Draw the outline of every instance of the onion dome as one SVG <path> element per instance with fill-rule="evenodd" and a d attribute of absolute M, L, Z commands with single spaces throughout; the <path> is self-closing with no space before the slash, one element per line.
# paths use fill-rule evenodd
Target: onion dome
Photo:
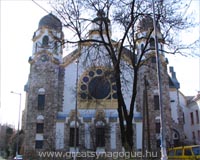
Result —
<path fill-rule="evenodd" d="M 95 22 L 102 21 L 104 18 L 109 24 L 110 20 L 105 16 L 105 12 L 101 9 L 97 12 L 97 17 L 92 21 Z"/>
<path fill-rule="evenodd" d="M 150 15 L 146 15 L 145 17 L 140 20 L 139 21 L 137 28 L 142 32 L 143 31 L 148 31 L 149 29 L 153 29 L 154 28 L 153 23 L 153 19 Z M 160 32 L 160 26 L 158 23 L 157 28 Z"/>
<path fill-rule="evenodd" d="M 61 22 L 57 17 L 50 13 L 51 14 L 49 14 L 45 16 L 40 20 L 38 28 L 39 28 L 39 29 L 43 27 L 47 27 L 47 28 L 56 30 L 61 31 L 62 29 L 62 24 Z"/>

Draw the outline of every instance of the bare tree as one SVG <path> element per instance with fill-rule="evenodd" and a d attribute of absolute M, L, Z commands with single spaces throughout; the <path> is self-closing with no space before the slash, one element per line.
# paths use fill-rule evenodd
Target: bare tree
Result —
<path fill-rule="evenodd" d="M 4 125 L 0 125 L 0 138 L 1 136 L 0 143 L 0 153 L 1 151 L 0 155 L 4 157 L 5 158 L 7 158 L 15 155 L 16 151 L 16 135 L 14 127 L 12 125 L 8 125 L 6 124 Z"/>
<path fill-rule="evenodd" d="M 88 0 L 81 1 L 79 0 L 58 0 L 51 2 L 54 12 L 62 21 L 66 31 L 68 31 L 66 37 L 65 43 L 79 46 L 81 48 L 83 43 L 91 43 L 99 47 L 100 46 L 104 48 L 107 52 L 107 56 L 110 60 L 116 82 L 118 99 L 118 112 L 120 124 L 122 145 L 127 147 L 129 149 L 133 149 L 133 127 L 132 123 L 134 114 L 134 108 L 136 99 L 137 91 L 138 70 L 143 63 L 143 57 L 147 49 L 153 30 L 153 22 L 146 34 L 145 43 L 140 54 L 137 54 L 137 47 L 138 37 L 135 35 L 144 28 L 137 28 L 138 24 L 144 27 L 148 24 L 143 23 L 142 19 L 152 17 L 152 5 L 150 0 Z M 160 52 L 173 53 L 180 53 L 185 54 L 185 50 L 189 48 L 191 45 L 196 43 L 195 41 L 189 45 L 186 46 L 179 42 L 177 35 L 180 30 L 183 30 L 193 26 L 192 20 L 185 15 L 186 12 L 189 6 L 185 0 L 158 0 L 156 3 L 156 20 L 158 29 L 162 32 L 163 43 L 165 44 L 166 49 L 161 49 Z M 129 71 L 132 78 L 131 83 L 131 96 L 129 105 L 126 104 L 124 95 L 127 81 L 124 77 L 123 70 L 125 67 L 129 68 Z M 100 38 L 96 39 L 90 37 L 91 26 L 95 24 L 97 28 L 95 32 L 98 32 Z M 112 38 L 111 29 L 111 24 L 114 35 Z M 94 19 L 96 12 L 98 17 Z M 127 62 L 123 59 L 128 59 L 128 64 Z M 149 22 L 153 19 L 149 18 Z M 126 121 L 126 126 L 124 122 L 124 121 Z"/>

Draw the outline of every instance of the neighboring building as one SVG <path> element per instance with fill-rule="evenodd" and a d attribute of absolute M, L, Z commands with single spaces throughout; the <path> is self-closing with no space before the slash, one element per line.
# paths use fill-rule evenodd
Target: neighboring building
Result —
<path fill-rule="evenodd" d="M 170 75 L 169 80 L 170 98 L 171 113 L 173 122 L 172 124 L 172 128 L 173 132 L 172 131 L 173 143 L 172 147 L 173 146 L 177 146 L 184 145 L 185 137 L 183 123 L 184 125 L 183 108 L 187 105 L 186 102 L 184 95 L 179 91 L 180 85 L 176 77 L 176 73 L 174 71 L 173 67 L 170 67 L 169 69 Z"/>
<path fill-rule="evenodd" d="M 87 150 L 100 152 L 103 151 L 121 151 L 123 147 L 121 143 L 120 134 L 119 122 L 117 110 L 117 97 L 115 80 L 112 75 L 112 68 L 110 60 L 106 56 L 106 51 L 104 47 L 90 43 L 85 43 L 63 58 L 63 44 L 64 36 L 60 20 L 53 15 L 49 14 L 40 20 L 38 28 L 33 37 L 33 50 L 32 55 L 29 59 L 30 67 L 30 72 L 28 82 L 24 89 L 27 92 L 26 105 L 23 118 L 23 127 L 25 131 L 24 153 L 25 157 L 31 155 L 31 156 L 40 151 L 53 151 L 57 150 L 70 151 L 87 151 Z M 157 82 L 155 54 L 154 40 L 152 36 L 144 58 L 145 65 L 141 67 L 138 77 L 138 93 L 134 115 L 133 127 L 134 129 L 134 146 L 135 150 L 139 150 L 150 145 L 152 151 L 157 151 L 160 146 L 160 116 L 158 98 L 159 100 Z M 170 70 L 171 78 L 168 74 L 167 68 L 168 62 L 163 52 L 161 54 L 161 70 L 163 93 L 163 103 L 165 114 L 167 146 L 174 146 L 182 144 L 185 137 L 183 129 L 183 110 L 185 103 L 181 103 L 185 100 L 178 90 L 179 85 L 172 67 Z M 137 44 L 139 55 L 144 46 L 143 42 L 146 34 L 153 25 L 151 17 L 147 17 L 138 24 L 139 31 L 136 36 L 139 40 Z M 98 31 L 98 25 L 95 24 L 100 20 L 100 16 L 94 19 L 93 27 L 89 32 L 89 36 L 94 39 L 99 38 Z M 129 87 L 125 89 L 126 104 L 130 104 L 131 83 L 127 81 Z M 162 49 L 164 45 L 160 29 L 158 34 L 159 42 L 159 48 Z M 123 72 L 127 80 L 132 78 L 133 78 L 126 68 Z M 128 57 L 124 58 L 122 63 L 128 63 Z M 74 140 L 75 134 L 77 135 L 76 146 Z M 96 52 L 101 58 L 96 57 Z M 87 58 L 89 52 L 91 56 Z M 76 111 L 78 116 L 76 121 Z"/>
<path fill-rule="evenodd" d="M 173 134 L 174 142 L 174 146 L 189 145 L 200 144 L 200 92 L 195 96 L 188 96 L 190 97 L 185 96 L 178 90 L 180 86 L 176 78 L 176 75 L 172 67 L 170 67 L 170 71 L 171 75 L 170 80 L 170 92 L 171 112 L 173 120 L 173 128 L 174 132 Z"/>
<path fill-rule="evenodd" d="M 187 107 L 184 108 L 184 121 L 185 119 L 184 127 L 186 136 L 186 140 L 188 144 L 200 144 L 200 92 L 198 92 L 198 94 L 196 96 L 192 97 L 188 97 L 187 104 L 188 102 Z"/>

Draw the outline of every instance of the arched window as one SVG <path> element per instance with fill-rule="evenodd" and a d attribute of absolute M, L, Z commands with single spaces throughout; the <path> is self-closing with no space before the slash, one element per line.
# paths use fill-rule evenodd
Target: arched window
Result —
<path fill-rule="evenodd" d="M 38 110 L 44 110 L 45 102 L 45 89 L 44 88 L 40 88 L 38 91 Z"/>
<path fill-rule="evenodd" d="M 35 149 L 42 149 L 43 147 L 43 140 L 36 140 L 35 143 Z"/>
<path fill-rule="evenodd" d="M 173 133 L 172 131 L 173 136 L 174 146 L 179 146 L 180 144 L 179 143 L 180 139 L 180 135 L 178 131 L 176 129 L 172 129 Z"/>
<path fill-rule="evenodd" d="M 37 123 L 36 126 L 36 133 L 40 133 L 40 134 L 44 132 L 44 123 Z"/>
<path fill-rule="evenodd" d="M 144 51 L 144 44 L 141 44 L 141 53 L 145 52 Z"/>
<path fill-rule="evenodd" d="M 154 95 L 154 108 L 155 110 L 159 110 L 159 95 Z"/>
<path fill-rule="evenodd" d="M 75 128 L 75 123 L 73 120 L 70 124 L 70 132 L 69 141 L 69 145 L 70 147 L 74 147 L 75 141 L 75 130 L 76 128 L 76 146 L 80 145 L 79 144 L 79 125 L 77 122 L 77 127 Z"/>
<path fill-rule="evenodd" d="M 96 124 L 96 147 L 105 147 L 105 125 L 102 121 L 98 121 Z"/>
<path fill-rule="evenodd" d="M 37 118 L 37 123 L 43 123 L 44 119 L 45 118 L 41 115 L 38 115 Z"/>
<path fill-rule="evenodd" d="M 150 38 L 150 47 L 151 49 L 155 49 L 155 43 L 154 38 Z"/>
<path fill-rule="evenodd" d="M 35 52 L 37 52 L 37 42 L 35 45 Z"/>
<path fill-rule="evenodd" d="M 160 122 L 156 122 L 155 125 L 156 134 L 160 134 Z"/>
<path fill-rule="evenodd" d="M 99 147 L 105 147 L 105 128 L 103 127 L 96 127 L 96 146 Z"/>
<path fill-rule="evenodd" d="M 56 42 L 54 42 L 54 53 L 57 54 L 58 54 L 58 43 Z"/>
<path fill-rule="evenodd" d="M 42 40 L 42 42 L 43 46 L 47 46 L 49 42 L 49 37 L 48 36 L 44 36 Z"/>
<path fill-rule="evenodd" d="M 162 44 L 160 44 L 160 48 L 161 54 L 165 55 L 164 54 L 164 49 Z"/>
<path fill-rule="evenodd" d="M 70 127 L 70 135 L 69 139 L 70 137 L 69 141 L 70 139 L 69 145 L 70 147 L 74 147 L 75 141 L 75 127 Z M 76 146 L 80 145 L 79 144 L 79 128 L 76 128 Z"/>
<path fill-rule="evenodd" d="M 36 121 L 37 122 L 36 125 L 36 133 L 39 134 L 35 142 L 35 149 L 42 149 L 43 147 L 43 143 L 44 139 L 43 141 L 43 135 L 40 135 L 44 133 L 44 116 L 42 115 L 38 115 Z"/>

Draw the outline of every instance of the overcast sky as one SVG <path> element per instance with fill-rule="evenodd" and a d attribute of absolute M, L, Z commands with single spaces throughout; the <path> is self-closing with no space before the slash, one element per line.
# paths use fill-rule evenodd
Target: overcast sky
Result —
<path fill-rule="evenodd" d="M 1 39 L 0 43 L 1 59 L 1 94 L 0 123 L 8 123 L 17 126 L 19 105 L 20 100 L 19 95 L 9 93 L 12 91 L 22 94 L 22 109 L 24 109 L 25 102 L 25 98 L 24 85 L 27 83 L 30 66 L 28 62 L 28 58 L 32 53 L 32 40 L 33 33 L 37 30 L 38 24 L 40 19 L 47 14 L 47 13 L 40 8 L 34 3 L 30 0 L 0 0 L 1 12 L 1 33 L 0 31 Z M 169 56 L 169 66 L 174 66 L 174 70 L 176 71 L 177 79 L 179 80 L 181 87 L 180 89 L 184 95 L 195 95 L 200 88 L 200 59 L 196 57 L 185 57 L 178 55 L 173 56 Z M 197 38 L 200 34 L 198 29 L 193 32 L 183 34 L 183 38 Z M 196 12 L 200 10 L 199 5 L 199 0 L 193 0 L 192 5 L 192 9 Z M 49 10 L 48 6 L 42 1 L 36 1 L 46 9 Z M 197 19 L 199 22 L 200 18 L 199 12 L 197 15 Z"/>

